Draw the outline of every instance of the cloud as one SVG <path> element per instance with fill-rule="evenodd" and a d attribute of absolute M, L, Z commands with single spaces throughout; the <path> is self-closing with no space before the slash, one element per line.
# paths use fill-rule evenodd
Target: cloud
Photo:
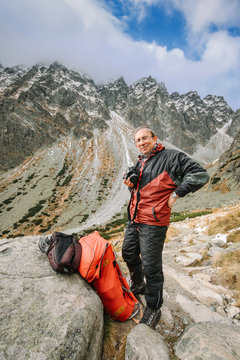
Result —
<path fill-rule="evenodd" d="M 237 15 L 233 14 L 238 8 L 238 2 L 232 1 L 232 6 L 227 10 L 227 1 L 219 0 L 221 11 L 212 5 L 210 13 L 205 15 L 207 4 L 205 0 L 194 1 L 188 0 L 182 1 L 178 0 L 160 1 L 154 0 L 131 0 L 131 4 L 124 1 L 125 6 L 130 5 L 136 9 L 141 6 L 143 10 L 147 6 L 168 6 L 168 11 L 181 11 L 186 18 L 189 39 L 189 43 L 195 45 L 194 41 L 201 35 L 203 39 L 199 48 L 199 55 L 197 59 L 187 56 L 183 49 L 177 48 L 170 50 L 156 42 L 136 41 L 124 32 L 127 16 L 121 21 L 113 15 L 103 0 L 21 0 L 20 4 L 18 0 L 5 1 L 0 0 L 0 40 L 1 52 L 0 61 L 5 66 L 12 66 L 18 64 L 32 65 L 38 62 L 51 62 L 57 60 L 69 67 L 88 74 L 97 82 L 105 82 L 123 76 L 128 83 L 135 81 L 142 77 L 151 75 L 159 81 L 163 81 L 170 92 L 174 91 L 185 92 L 196 89 L 202 97 L 210 93 L 224 96 L 233 108 L 239 107 L 240 79 L 239 69 L 240 57 L 240 37 L 232 37 L 226 29 L 218 29 L 214 32 L 210 30 L 211 24 L 233 25 L 238 23 Z M 208 3 L 216 4 L 215 0 L 208 1 Z M 226 18 L 220 14 L 225 11 Z M 214 20 L 214 10 L 217 16 Z"/>
<path fill-rule="evenodd" d="M 196 34 L 207 30 L 213 25 L 219 27 L 240 26 L 240 4 L 239 0 L 197 0 L 170 0 L 173 6 L 177 9 L 183 13 L 188 25 L 188 27 L 192 33 Z"/>

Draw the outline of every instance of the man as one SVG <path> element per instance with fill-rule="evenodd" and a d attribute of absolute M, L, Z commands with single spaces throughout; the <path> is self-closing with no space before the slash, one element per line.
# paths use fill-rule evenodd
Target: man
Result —
<path fill-rule="evenodd" d="M 157 137 L 150 128 L 144 126 L 137 129 L 135 133 L 135 143 L 140 153 L 136 167 L 136 172 L 138 172 L 138 182 L 134 185 L 130 180 L 131 176 L 123 181 L 131 191 L 131 196 L 128 209 L 129 215 L 129 223 L 126 230 L 122 251 L 123 258 L 129 268 L 132 285 L 131 288 L 136 297 L 140 294 L 145 294 L 146 303 L 147 305 L 141 318 L 140 323 L 144 323 L 154 329 L 161 316 L 161 308 L 163 301 L 163 286 L 164 278 L 162 268 L 162 253 L 167 230 L 170 220 L 171 208 L 177 200 L 190 192 L 195 192 L 208 182 L 209 176 L 204 168 L 183 153 L 172 149 L 167 149 L 159 143 L 157 143 Z"/>

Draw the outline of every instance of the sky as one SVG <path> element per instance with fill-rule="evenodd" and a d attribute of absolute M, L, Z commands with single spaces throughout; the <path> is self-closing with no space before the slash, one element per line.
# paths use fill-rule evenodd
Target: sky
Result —
<path fill-rule="evenodd" d="M 71 69 L 87 74 L 98 84 L 116 80 L 122 75 L 128 84 L 150 75 L 159 82 L 164 82 L 169 93 L 176 91 L 183 94 L 189 91 L 197 91 L 202 98 L 209 94 L 222 96 L 234 110 L 240 107 L 240 0 L 50 0 L 0 0 L 0 62 L 4 67 L 18 65 L 31 66 L 38 63 L 48 64 L 57 61 Z"/>

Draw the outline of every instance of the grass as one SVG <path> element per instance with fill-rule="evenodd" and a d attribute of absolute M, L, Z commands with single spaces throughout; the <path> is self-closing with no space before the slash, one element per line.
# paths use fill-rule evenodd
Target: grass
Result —
<path fill-rule="evenodd" d="M 215 235 L 219 233 L 226 233 L 231 230 L 236 229 L 239 227 L 240 212 L 240 209 L 235 209 L 230 212 L 226 213 L 226 215 L 217 218 L 213 220 L 208 223 L 207 231 L 207 235 Z"/>
<path fill-rule="evenodd" d="M 235 243 L 240 242 L 240 229 L 233 231 L 232 232 L 228 234 L 227 238 L 227 242 Z"/>
<path fill-rule="evenodd" d="M 127 325 L 127 321 L 125 324 L 114 321 L 106 314 L 104 316 L 104 324 L 103 353 L 102 360 L 116 359 L 120 360 L 124 360 L 125 356 L 125 348 L 128 332 L 129 334 L 130 329 L 128 329 Z"/>
<path fill-rule="evenodd" d="M 201 212 L 184 213 L 172 212 L 170 219 L 170 222 L 176 222 L 185 220 L 187 218 L 194 218 L 200 216 L 207 215 L 212 213 L 212 211 L 199 211 Z"/>
<path fill-rule="evenodd" d="M 94 231 L 98 231 L 101 236 L 107 240 L 109 240 L 114 237 L 118 234 L 122 234 L 126 227 L 128 222 L 128 215 L 126 211 L 122 216 L 120 213 L 117 214 L 118 218 L 103 226 L 96 227 L 87 229 L 82 232 L 79 233 L 78 236 L 86 236 L 90 233 Z M 200 211 L 202 212 L 197 212 L 185 214 L 179 213 L 173 213 L 173 218 L 172 216 L 171 222 L 181 221 L 187 218 L 193 218 L 195 217 L 209 214 L 212 211 Z M 166 240 L 167 243 L 172 236 L 176 236 L 178 234 L 173 234 L 174 229 L 170 230 L 170 228 L 168 231 L 169 235 Z"/>
<path fill-rule="evenodd" d="M 235 294 L 236 306 L 240 306 L 240 250 L 236 250 L 236 251 L 229 252 L 221 254 L 218 256 L 214 263 L 214 266 L 219 267 L 220 267 L 219 274 L 223 281 L 225 285 L 236 292 Z"/>

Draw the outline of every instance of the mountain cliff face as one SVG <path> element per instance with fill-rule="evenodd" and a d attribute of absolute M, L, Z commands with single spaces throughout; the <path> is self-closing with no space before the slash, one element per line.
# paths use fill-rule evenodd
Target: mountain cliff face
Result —
<path fill-rule="evenodd" d="M 135 127 L 145 124 L 153 128 L 160 140 L 164 140 L 188 153 L 203 162 L 211 162 L 229 147 L 239 127 L 239 112 L 234 113 L 222 97 L 209 95 L 202 100 L 196 91 L 181 95 L 174 93 L 169 95 L 164 84 L 158 82 L 150 77 L 144 78 L 129 86 L 125 82 L 122 77 L 115 81 L 98 87 L 91 78 L 68 69 L 56 62 L 47 67 L 39 65 L 34 66 L 30 69 L 18 67 L 8 68 L 0 67 L 0 140 L 3 145 L 0 150 L 1 167 L 0 171 L 5 171 L 18 165 L 29 156 L 34 154 L 37 150 L 54 144 L 64 137 L 70 135 L 78 139 L 91 139 L 96 130 L 100 132 L 108 127 L 107 123 L 110 118 L 110 111 L 114 111 L 125 119 L 130 125 Z"/>
<path fill-rule="evenodd" d="M 240 188 L 240 130 L 234 139 L 232 144 L 228 150 L 222 154 L 219 160 L 218 165 L 218 169 L 212 177 L 211 182 L 212 187 L 216 190 L 221 189 L 230 190 L 228 189 Z"/>
<path fill-rule="evenodd" d="M 153 129 L 158 136 L 160 140 L 165 140 L 186 152 L 192 154 L 204 161 L 208 162 L 215 159 L 230 146 L 235 128 L 226 135 L 226 131 L 230 128 L 234 114 L 233 110 L 229 107 L 222 97 L 209 95 L 202 100 L 196 92 L 192 92 L 182 95 L 175 93 L 169 95 L 165 86 L 163 83 L 157 83 L 151 76 L 140 80 L 128 88 L 122 77 L 113 83 L 104 85 L 99 90 L 109 108 L 119 113 L 130 123 L 135 127 L 146 124 Z M 203 148 L 208 144 L 208 150 L 204 153 Z M 216 139 L 210 140 L 217 135 L 218 146 L 216 146 Z"/>
<path fill-rule="evenodd" d="M 109 112 L 103 101 L 98 94 L 96 86 L 92 80 L 75 72 L 71 71 L 57 63 L 55 63 L 48 67 L 35 66 L 28 70 L 16 68 L 6 69 L 0 72 L 1 89 L 0 112 L 1 119 L 0 140 L 2 144 L 0 155 L 2 169 L 7 169 L 15 166 L 19 164 L 29 155 L 33 155 L 35 151 L 44 146 L 49 146 L 59 141 L 62 136 L 66 136 L 72 134 L 77 138 L 92 138 L 94 128 L 101 129 L 107 128 L 106 120 L 110 118 Z"/>

